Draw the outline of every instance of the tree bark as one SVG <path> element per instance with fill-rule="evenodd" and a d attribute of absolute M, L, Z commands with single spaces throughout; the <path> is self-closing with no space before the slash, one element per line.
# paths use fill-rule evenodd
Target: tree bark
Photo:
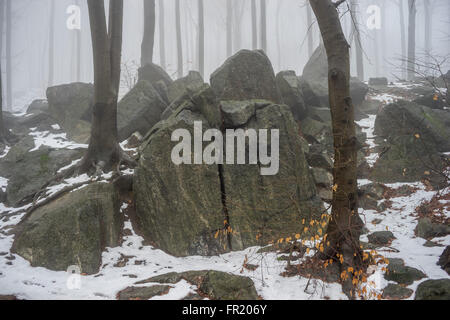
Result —
<path fill-rule="evenodd" d="M 144 10 L 144 33 L 141 48 L 141 67 L 153 63 L 153 57 L 155 34 L 155 25 L 156 21 L 155 4 L 155 0 L 143 0 Z"/>
<path fill-rule="evenodd" d="M 159 17 L 158 15 L 159 21 L 159 29 L 160 59 L 160 64 L 163 69 L 167 68 L 166 67 L 165 36 L 164 30 L 165 20 L 164 0 L 159 0 Z"/>
<path fill-rule="evenodd" d="M 401 66 L 402 71 L 402 75 L 403 79 L 406 79 L 406 66 L 405 59 L 407 59 L 407 55 L 406 44 L 407 40 L 406 39 L 405 20 L 404 9 L 404 3 L 403 5 L 404 0 L 399 0 L 399 14 L 400 22 L 401 42 L 401 46 L 402 54 L 401 58 L 402 62 L 402 68 Z"/>
<path fill-rule="evenodd" d="M 332 206 L 332 215 L 327 232 L 327 239 L 331 244 L 325 247 L 324 258 L 339 261 L 342 254 L 343 260 L 341 271 L 350 266 L 355 268 L 361 265 L 362 254 L 359 240 L 362 227 L 362 222 L 358 214 L 357 199 L 357 143 L 355 125 L 354 106 L 350 94 L 350 68 L 349 47 L 342 29 L 337 9 L 331 0 L 310 0 L 311 5 L 317 19 L 322 36 L 328 58 L 329 80 L 329 99 L 332 117 L 335 156 L 333 172 L 334 182 Z M 348 282 L 344 282 L 343 287 L 347 294 L 353 291 L 353 287 Z"/>
<path fill-rule="evenodd" d="M 226 47 L 227 57 L 230 57 L 232 54 L 232 34 L 233 30 L 232 25 L 232 4 L 231 0 L 227 0 L 226 21 Z"/>
<path fill-rule="evenodd" d="M 79 82 L 81 81 L 81 63 L 82 49 L 81 51 L 82 43 L 82 30 L 81 28 L 78 30 L 76 30 L 76 41 L 77 51 L 76 70 L 76 81 Z M 80 2 L 81 1 L 77 0 L 76 4 L 80 7 L 80 11 L 81 9 Z"/>
<path fill-rule="evenodd" d="M 356 62 L 357 76 L 360 81 L 364 81 L 364 70 L 363 51 L 360 32 L 358 14 L 356 13 L 357 9 L 357 4 L 355 0 L 352 0 L 351 2 L 352 18 L 353 16 L 352 22 L 355 45 Z"/>
<path fill-rule="evenodd" d="M 257 25 L 257 17 L 256 4 L 256 0 L 252 0 L 251 5 L 252 26 L 252 49 L 255 50 L 257 49 L 258 45 Z"/>
<path fill-rule="evenodd" d="M 431 7 L 430 0 L 424 0 L 424 20 L 425 28 L 424 39 L 425 57 L 425 61 L 428 66 L 430 62 L 430 56 L 432 53 L 432 26 L 431 11 Z"/>
<path fill-rule="evenodd" d="M 266 4 L 266 0 L 260 0 L 261 8 L 261 49 L 265 52 L 267 52 L 267 21 Z"/>
<path fill-rule="evenodd" d="M 415 76 L 415 62 L 416 50 L 415 52 L 416 42 L 415 44 L 416 38 L 416 0 L 408 0 L 408 10 L 409 14 L 408 23 L 408 53 L 407 64 L 408 80 L 414 80 Z"/>
<path fill-rule="evenodd" d="M 88 0 L 89 16 L 90 20 L 94 65 L 94 104 L 90 142 L 87 153 L 84 158 L 81 168 L 82 171 L 88 171 L 93 167 L 100 168 L 105 171 L 112 168 L 120 162 L 121 158 L 121 150 L 119 144 L 117 130 L 117 105 L 120 77 L 123 18 L 123 0 L 110 0 L 109 17 L 109 31 L 106 23 L 105 10 L 103 1 L 93 0 Z"/>
<path fill-rule="evenodd" d="M 54 82 L 54 35 L 55 13 L 55 0 L 51 0 L 50 4 L 49 23 L 49 44 L 48 65 L 48 85 L 49 87 L 53 86 Z"/>
<path fill-rule="evenodd" d="M 181 19 L 180 4 L 180 0 L 176 0 L 175 6 L 176 20 L 176 27 L 177 49 L 177 72 L 178 78 L 184 77 L 183 76 L 183 51 L 182 46 L 181 25 Z"/>
<path fill-rule="evenodd" d="M 308 42 L 308 57 L 310 58 L 312 55 L 314 51 L 313 38 L 313 27 L 312 10 L 310 5 L 308 1 L 305 6 L 306 7 L 307 19 L 307 28 L 308 36 L 307 34 Z"/>
<path fill-rule="evenodd" d="M 205 53 L 204 55 L 205 49 L 205 40 L 204 35 L 205 37 L 204 22 L 204 1 L 202 0 L 198 0 L 198 13 L 199 19 L 198 38 L 199 36 L 198 43 L 198 55 L 199 67 L 199 71 L 202 77 L 204 78 L 204 69 L 205 63 L 204 59 Z"/>
<path fill-rule="evenodd" d="M 13 76 L 12 75 L 12 0 L 6 0 L 6 59 L 6 103 L 7 101 L 6 108 L 7 111 L 12 111 L 13 106 L 12 87 Z"/>

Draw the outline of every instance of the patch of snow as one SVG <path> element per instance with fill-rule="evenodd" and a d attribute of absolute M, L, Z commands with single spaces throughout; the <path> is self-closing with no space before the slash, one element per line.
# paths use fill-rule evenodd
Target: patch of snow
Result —
<path fill-rule="evenodd" d="M 86 148 L 89 146 L 86 144 L 81 144 L 70 141 L 68 141 L 66 133 L 55 134 L 48 131 L 38 132 L 34 131 L 37 129 L 31 130 L 32 132 L 30 134 L 34 139 L 35 147 L 30 152 L 38 150 L 42 146 L 47 146 L 56 149 L 63 149 L 61 148 L 72 149 Z"/>

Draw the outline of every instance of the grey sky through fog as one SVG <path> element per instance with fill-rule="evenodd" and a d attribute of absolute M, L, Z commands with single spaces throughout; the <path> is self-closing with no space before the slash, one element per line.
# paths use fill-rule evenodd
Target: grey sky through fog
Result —
<path fill-rule="evenodd" d="M 50 0 L 12 0 L 12 7 L 12 65 L 14 106 L 16 110 L 23 108 L 27 99 L 45 97 L 45 91 L 48 81 L 48 57 Z M 386 76 L 394 81 L 394 74 L 400 74 L 393 65 L 401 65 L 396 59 L 401 55 L 400 31 L 398 1 L 403 1 L 406 10 L 408 0 L 359 0 L 358 17 L 361 27 L 363 47 L 365 51 L 365 77 Z M 272 62 L 276 72 L 287 69 L 295 70 L 299 75 L 308 59 L 306 11 L 304 0 L 267 0 L 267 11 L 268 55 Z M 82 54 L 81 81 L 92 82 L 92 70 L 91 43 L 86 0 L 56 0 L 55 22 L 55 67 L 54 84 L 61 84 L 75 81 L 76 76 L 75 61 L 76 31 L 70 30 L 65 25 L 69 16 L 66 12 L 68 6 L 79 3 L 81 7 Z M 209 81 L 209 76 L 226 58 L 226 0 L 205 0 L 205 65 L 206 81 Z M 143 6 L 141 0 L 125 0 L 123 48 L 123 62 L 130 66 L 140 61 L 140 49 L 143 30 Z M 184 73 L 197 68 L 197 0 L 181 0 L 181 8 Z M 431 0 L 432 10 L 432 54 L 443 56 L 449 54 L 449 32 L 450 2 L 446 0 Z M 251 49 L 251 0 L 232 0 L 235 11 L 233 38 L 233 53 L 244 48 Z M 175 0 L 164 0 L 165 8 L 165 29 L 167 72 L 174 77 L 176 70 Z M 423 0 L 418 0 L 417 5 L 417 28 L 416 35 L 417 51 L 419 55 L 424 52 L 425 36 Z M 382 7 L 381 30 L 368 30 L 366 24 L 369 15 L 365 11 L 370 4 Z M 159 63 L 159 25 L 157 20 L 154 56 L 155 63 Z M 342 19 L 345 32 L 350 35 L 351 24 L 350 15 L 346 14 Z M 315 47 L 319 43 L 317 24 L 312 27 Z M 2 60 L 3 66 L 5 62 L 5 45 L 3 45 Z M 355 64 L 353 49 L 352 51 L 352 69 Z M 378 74 L 376 64 L 379 60 Z M 259 0 L 257 6 L 259 12 Z"/>

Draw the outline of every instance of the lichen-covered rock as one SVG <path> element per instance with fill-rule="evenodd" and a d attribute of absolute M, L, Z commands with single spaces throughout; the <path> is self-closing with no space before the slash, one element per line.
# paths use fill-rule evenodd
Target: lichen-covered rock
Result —
<path fill-rule="evenodd" d="M 112 184 L 100 183 L 95 183 L 76 191 L 68 193 L 33 212 L 18 225 L 12 251 L 18 254 L 30 262 L 32 266 L 44 267 L 51 270 L 66 271 L 69 266 L 76 265 L 80 267 L 82 273 L 93 274 L 98 273 L 102 259 L 102 252 L 105 247 L 113 247 L 119 245 L 122 220 L 120 212 L 120 202 Z"/>
<path fill-rule="evenodd" d="M 385 275 L 385 279 L 389 281 L 394 281 L 401 285 L 406 285 L 408 286 L 414 283 L 414 281 L 420 280 L 427 277 L 423 272 L 417 269 L 412 267 L 406 266 L 402 263 L 396 263 L 392 258 L 387 268 L 387 271 Z"/>
<path fill-rule="evenodd" d="M 185 94 L 185 93 L 188 88 L 193 91 L 196 91 L 204 85 L 204 81 L 202 77 L 199 72 L 195 71 L 190 71 L 187 76 L 174 81 L 168 88 L 168 98 L 170 103 L 174 102 L 177 99 Z"/>
<path fill-rule="evenodd" d="M 4 157 L 0 163 L 0 175 L 5 178 L 9 179 L 6 192 L 8 204 L 14 206 L 23 204 L 20 200 L 29 201 L 33 199 L 25 199 L 39 191 L 46 181 L 53 177 L 60 168 L 70 164 L 74 160 L 81 158 L 83 150 L 53 149 L 42 145 L 39 149 L 35 150 L 34 140 L 31 136 L 27 136 L 12 147 L 8 154 Z"/>
<path fill-rule="evenodd" d="M 373 244 L 378 245 L 384 246 L 388 245 L 395 239 L 396 239 L 392 232 L 388 231 L 378 231 L 368 235 L 369 242 Z"/>
<path fill-rule="evenodd" d="M 385 77 L 379 77 L 377 78 L 370 78 L 369 81 L 369 85 L 373 87 L 384 87 L 388 86 L 388 79 Z"/>
<path fill-rule="evenodd" d="M 29 114 L 43 112 L 48 112 L 49 110 L 49 108 L 47 100 L 46 100 L 38 99 L 40 100 L 35 100 L 31 103 L 27 109 L 26 113 Z"/>
<path fill-rule="evenodd" d="M 198 287 L 198 291 L 202 296 L 206 296 L 212 300 L 258 300 L 259 298 L 253 282 L 250 278 L 217 271 L 208 271 L 189 271 L 181 273 L 169 273 L 154 277 L 137 283 L 138 284 L 152 283 L 171 284 L 175 284 L 182 280 L 184 280 Z"/>
<path fill-rule="evenodd" d="M 151 85 L 155 86 L 157 83 L 161 81 L 167 87 L 169 87 L 173 82 L 173 81 L 166 71 L 165 71 L 159 66 L 155 64 L 151 63 L 146 65 L 138 70 L 138 77 L 139 81 L 145 80 L 149 82 Z"/>
<path fill-rule="evenodd" d="M 148 287 L 128 287 L 117 294 L 117 300 L 148 300 L 156 296 L 164 295 L 168 293 L 172 287 L 165 285 L 156 285 Z"/>
<path fill-rule="evenodd" d="M 276 81 L 278 88 L 280 92 L 283 103 L 289 106 L 293 114 L 295 120 L 301 120 L 307 116 L 307 108 L 303 97 L 302 84 L 297 76 L 296 77 L 295 71 L 283 71 L 278 73 L 276 77 Z"/>
<path fill-rule="evenodd" d="M 178 100 L 176 109 L 168 112 L 168 118 L 155 125 L 142 144 L 140 162 L 135 174 L 135 182 L 136 210 L 140 225 L 145 237 L 160 248 L 176 256 L 197 255 L 212 255 L 247 247 L 294 235 L 302 228 L 301 219 L 318 218 L 323 209 L 321 201 L 317 196 L 315 186 L 302 149 L 303 142 L 298 135 L 298 128 L 288 107 L 276 105 L 268 101 L 255 100 L 245 101 L 224 101 L 220 111 L 209 87 L 205 85 L 201 91 L 196 94 L 194 99 L 188 96 L 185 101 Z M 238 127 L 244 129 L 278 129 L 280 133 L 280 165 L 278 174 L 271 176 L 262 176 L 258 164 L 235 165 L 227 164 L 175 165 L 171 159 L 172 148 L 179 142 L 171 142 L 172 132 L 176 129 L 186 129 L 193 136 L 194 121 L 203 121 L 203 132 L 210 128 L 223 129 Z M 221 122 L 221 110 L 226 121 Z"/>
<path fill-rule="evenodd" d="M 428 280 L 423 282 L 418 286 L 416 291 L 415 300 L 450 300 L 450 279 L 439 279 L 435 280 Z"/>
<path fill-rule="evenodd" d="M 427 218 L 423 218 L 421 219 L 420 219 L 416 227 L 415 232 L 417 236 L 426 239 L 431 239 L 437 237 L 443 237 L 449 234 L 450 234 L 450 226 L 445 224 L 435 223 L 432 222 L 431 219 Z"/>
<path fill-rule="evenodd" d="M 231 242 L 233 250 L 238 250 L 260 244 L 265 244 L 283 237 L 291 236 L 303 228 L 301 223 L 302 219 L 308 220 L 312 218 L 319 219 L 322 206 L 321 202 L 317 195 L 315 184 L 307 163 L 298 134 L 298 128 L 288 107 L 270 104 L 257 110 L 247 123 L 239 128 L 246 129 L 279 129 L 279 170 L 277 174 L 264 176 L 260 175 L 260 167 L 253 165 L 223 165 L 223 174 L 224 190 L 226 198 L 226 207 L 233 232 Z"/>
<path fill-rule="evenodd" d="M 92 113 L 94 98 L 94 87 L 92 84 L 78 83 L 73 83 L 47 88 L 47 99 L 49 107 L 49 113 L 54 117 L 57 122 L 67 133 L 69 138 L 77 142 L 85 143 L 89 140 L 90 134 L 90 125 L 92 117 Z"/>
<path fill-rule="evenodd" d="M 159 94 L 148 81 L 143 80 L 138 82 L 134 88 L 125 95 L 118 105 L 117 119 L 119 139 L 122 141 L 130 137 L 133 133 L 138 132 L 142 135 L 145 136 L 150 129 L 158 122 L 161 120 L 161 115 L 167 106 Z"/>
<path fill-rule="evenodd" d="M 438 264 L 444 270 L 450 275 L 450 246 L 447 246 L 445 250 L 443 252 L 439 259 Z"/>
<path fill-rule="evenodd" d="M 384 288 L 382 296 L 383 299 L 395 300 L 399 300 L 406 299 L 410 297 L 411 297 L 414 292 L 412 289 L 406 288 L 397 284 L 390 284 L 385 288 Z"/>
<path fill-rule="evenodd" d="M 227 59 L 223 65 L 211 75 L 211 86 L 216 95 L 219 100 L 241 100 L 262 99 L 277 103 L 281 103 L 281 98 L 276 84 L 274 71 L 270 61 L 264 52 L 260 50 L 255 51 L 245 50 L 241 50 L 233 56 Z"/>

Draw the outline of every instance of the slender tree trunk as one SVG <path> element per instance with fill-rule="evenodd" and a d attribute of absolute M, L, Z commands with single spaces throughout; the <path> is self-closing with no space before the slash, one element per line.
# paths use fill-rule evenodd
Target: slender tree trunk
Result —
<path fill-rule="evenodd" d="M 81 66 L 82 46 L 82 30 L 80 26 L 80 29 L 76 30 L 75 29 L 76 35 L 77 56 L 76 65 L 76 81 L 79 82 L 81 81 Z M 81 1 L 77 0 L 76 4 L 80 7 L 80 11 L 81 9 L 80 2 Z"/>
<path fill-rule="evenodd" d="M 256 0 L 252 0 L 251 5 L 252 26 L 252 49 L 255 50 L 257 49 L 258 45 L 257 25 L 257 15 L 256 4 Z"/>
<path fill-rule="evenodd" d="M 226 47 L 227 57 L 230 57 L 232 54 L 232 35 L 233 31 L 232 24 L 232 4 L 231 0 L 227 0 L 226 23 Z"/>
<path fill-rule="evenodd" d="M 6 110 L 11 111 L 13 107 L 12 84 L 13 79 L 12 72 L 12 0 L 6 0 L 6 95 L 7 99 Z"/>
<path fill-rule="evenodd" d="M 2 93 L 3 86 L 2 85 L 2 73 L 1 62 L 0 65 L 0 143 L 2 143 L 6 144 L 6 131 L 7 131 L 4 125 L 3 116 L 3 98 L 1 93 Z M 0 3 L 0 7 L 1 6 L 4 4 Z M 0 35 L 0 39 L 2 38 Z M 2 23 L 1 21 L 0 24 Z"/>
<path fill-rule="evenodd" d="M 183 52 L 182 45 L 181 24 L 181 19 L 180 4 L 180 0 L 176 0 L 175 8 L 176 14 L 176 28 L 177 50 L 177 72 L 178 78 L 184 77 L 183 76 Z"/>
<path fill-rule="evenodd" d="M 3 55 L 3 36 L 5 11 L 5 2 L 4 0 L 0 0 L 0 67 L 1 67 Z M 0 88 L 0 99 L 4 98 L 3 97 L 3 88 L 4 87 Z M 0 73 L 0 77 L 2 77 L 1 71 Z"/>
<path fill-rule="evenodd" d="M 199 39 L 198 40 L 198 55 L 199 67 L 199 71 L 202 77 L 204 78 L 204 69 L 205 63 L 204 59 L 205 53 L 205 42 L 204 34 L 205 36 L 204 23 L 204 1 L 202 0 L 198 0 L 198 10 L 199 22 L 198 35 Z"/>
<path fill-rule="evenodd" d="M 308 45 L 308 57 L 310 58 L 312 55 L 314 51 L 313 36 L 313 27 L 312 10 L 310 5 L 309 2 L 306 4 L 307 22 L 307 29 L 308 35 L 307 33 Z"/>
<path fill-rule="evenodd" d="M 165 36 L 164 30 L 165 22 L 164 0 L 159 0 L 159 17 L 158 15 L 159 21 L 159 41 L 160 47 L 159 45 L 160 53 L 160 63 L 162 68 L 165 69 L 166 67 Z"/>
<path fill-rule="evenodd" d="M 281 1 L 277 3 L 276 20 L 276 33 L 277 37 L 276 38 L 277 45 L 277 62 L 279 70 L 281 70 L 282 69 L 281 64 L 281 42 L 280 25 L 281 21 L 280 16 L 280 12 L 282 7 L 282 3 Z"/>
<path fill-rule="evenodd" d="M 406 80 L 406 65 L 405 60 L 407 59 L 407 55 L 406 42 L 407 42 L 406 37 L 405 23 L 404 4 L 404 0 L 399 0 L 399 11 L 400 25 L 401 39 L 401 43 L 402 57 L 401 55 L 402 65 L 401 67 L 402 71 L 402 78 Z"/>
<path fill-rule="evenodd" d="M 427 65 L 428 65 L 430 61 L 430 57 L 432 49 L 432 28 L 431 9 L 430 0 L 424 0 L 424 4 L 425 34 L 424 42 L 425 54 L 425 58 Z"/>
<path fill-rule="evenodd" d="M 327 230 L 327 238 L 330 243 L 326 248 L 324 255 L 326 259 L 333 259 L 337 261 L 342 261 L 341 270 L 345 270 L 349 267 L 358 268 L 361 264 L 362 253 L 359 240 L 362 227 L 362 222 L 358 214 L 357 199 L 357 157 L 355 120 L 353 103 L 350 97 L 350 68 L 349 47 L 342 29 L 337 9 L 331 0 L 309 0 L 319 25 L 328 57 L 329 81 L 329 94 L 334 141 L 335 156 L 333 173 L 334 181 L 332 208 L 332 217 Z M 344 292 L 348 294 L 354 290 L 351 284 L 352 276 L 349 281 L 343 283 Z"/>
<path fill-rule="evenodd" d="M 261 49 L 266 52 L 267 52 L 267 21 L 266 4 L 266 0 L 260 0 L 261 8 Z"/>
<path fill-rule="evenodd" d="M 154 47 L 156 15 L 155 12 L 155 0 L 143 0 L 144 10 L 144 33 L 142 42 L 141 47 L 141 67 L 153 63 L 153 55 Z"/>
<path fill-rule="evenodd" d="M 119 145 L 117 129 L 117 106 L 120 78 L 123 19 L 123 0 L 110 0 L 109 15 L 109 31 L 106 22 L 104 2 L 96 0 L 88 0 L 89 16 L 90 20 L 94 65 L 94 103 L 90 144 L 81 167 L 83 171 L 88 171 L 93 167 L 101 168 L 102 170 L 114 168 L 121 160 L 121 150 Z"/>
<path fill-rule="evenodd" d="M 414 80 L 415 76 L 415 72 L 416 40 L 416 0 L 408 0 L 408 10 L 409 14 L 408 25 L 408 57 L 407 62 L 408 80 Z"/>
<path fill-rule="evenodd" d="M 49 25 L 49 46 L 48 65 L 49 69 L 48 74 L 48 85 L 49 87 L 53 86 L 54 82 L 54 34 L 55 12 L 55 0 L 51 0 L 50 4 Z"/>
<path fill-rule="evenodd" d="M 357 76 L 360 81 L 364 81 L 364 70 L 363 51 L 360 32 L 358 15 L 357 10 L 357 4 L 355 0 L 352 0 L 351 2 L 352 18 L 353 34 L 355 43 L 356 65 L 357 72 Z"/>

